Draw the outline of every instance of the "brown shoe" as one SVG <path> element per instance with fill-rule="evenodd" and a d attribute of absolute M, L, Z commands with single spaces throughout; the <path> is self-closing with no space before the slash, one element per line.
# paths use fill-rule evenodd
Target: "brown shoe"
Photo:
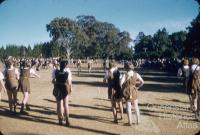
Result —
<path fill-rule="evenodd" d="M 118 124 L 118 120 L 116 119 L 114 119 L 114 123 Z"/>
<path fill-rule="evenodd" d="M 59 123 L 58 121 L 59 125 L 62 125 L 62 120 L 63 119 L 59 118 Z"/>
<path fill-rule="evenodd" d="M 67 119 L 66 121 L 66 126 L 69 127 L 70 125 L 70 123 Z"/>

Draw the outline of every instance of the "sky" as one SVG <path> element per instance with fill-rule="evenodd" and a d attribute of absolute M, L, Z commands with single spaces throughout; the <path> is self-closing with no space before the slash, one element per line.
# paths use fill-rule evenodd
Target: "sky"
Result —
<path fill-rule="evenodd" d="M 30 45 L 32 46 L 37 43 L 46 42 L 50 41 L 51 39 L 46 29 L 46 24 L 47 24 L 56 17 L 67 17 L 71 19 L 75 20 L 77 16 L 82 15 L 91 15 L 95 16 L 97 20 L 104 22 L 108 22 L 113 24 L 122 31 L 128 31 L 130 34 L 132 39 L 135 39 L 138 33 L 142 31 L 147 35 L 151 34 L 152 35 L 159 29 L 166 28 L 169 34 L 175 32 L 182 30 L 186 30 L 186 27 L 190 26 L 190 22 L 197 16 L 198 12 L 198 3 L 194 0 L 7 0 L 0 4 L 0 46 L 5 46 L 10 44 L 25 45 L 25 46 Z"/>

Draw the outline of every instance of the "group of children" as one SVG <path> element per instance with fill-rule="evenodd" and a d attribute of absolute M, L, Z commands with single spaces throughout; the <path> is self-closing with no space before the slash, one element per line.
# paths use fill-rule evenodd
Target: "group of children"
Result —
<path fill-rule="evenodd" d="M 179 68 L 178 72 L 178 76 L 182 76 L 183 78 L 183 84 L 185 88 L 185 91 L 188 95 L 190 103 L 190 107 L 191 109 L 195 114 L 196 119 L 200 119 L 200 72 L 199 59 L 197 58 L 192 58 L 190 62 L 188 59 L 184 59 L 183 62 L 183 66 Z"/>
<path fill-rule="evenodd" d="M 23 94 L 23 99 L 21 105 L 20 113 L 22 114 L 26 113 L 24 110 L 25 107 L 27 107 L 27 109 L 31 109 L 30 108 L 27 103 L 28 101 L 30 90 L 30 86 L 29 77 L 40 77 L 35 71 L 34 66 L 31 65 L 30 61 L 26 60 L 25 59 L 20 61 L 20 68 L 18 69 L 19 68 L 15 65 L 15 61 L 13 57 L 8 57 L 5 61 L 5 68 L 2 74 L 0 71 L 0 92 L 5 91 L 3 92 L 7 92 L 8 98 L 9 108 L 12 113 L 17 113 L 16 109 L 17 105 L 17 94 L 18 92 L 22 92 Z M 3 81 L 4 79 L 5 83 Z"/>
<path fill-rule="evenodd" d="M 136 124 L 140 123 L 140 113 L 138 105 L 138 90 L 144 83 L 143 79 L 138 73 L 134 71 L 132 64 L 128 64 L 127 68 L 125 73 L 120 72 L 115 62 L 110 62 L 109 67 L 106 71 L 104 82 L 107 82 L 108 86 L 108 98 L 110 99 L 111 103 L 114 120 L 117 124 L 119 119 L 123 119 L 123 101 L 125 101 L 126 106 L 126 110 L 128 118 L 128 124 L 130 127 L 133 123 L 132 116 L 132 107 L 134 107 L 136 114 Z M 27 104 L 29 96 L 30 90 L 30 86 L 29 77 L 40 77 L 35 71 L 34 66 L 28 60 L 24 60 L 20 61 L 20 68 L 15 67 L 14 61 L 12 57 L 5 60 L 5 68 L 2 74 L 0 71 L 0 91 L 7 91 L 9 105 L 10 111 L 16 113 L 17 97 L 17 92 L 21 91 L 23 94 L 23 98 L 20 111 L 21 114 L 25 113 L 24 108 Z M 66 126 L 70 126 L 69 119 L 69 104 L 68 106 L 69 95 L 72 90 L 72 75 L 70 70 L 67 65 L 68 65 L 67 61 L 62 60 L 57 63 L 52 73 L 52 82 L 54 86 L 53 93 L 56 99 L 57 103 L 57 107 L 58 121 L 61 126 L 64 120 L 66 125 Z M 190 66 L 188 60 L 184 60 L 183 65 L 184 66 L 179 69 L 178 74 L 180 76 L 184 76 L 184 83 L 185 89 L 189 96 L 191 107 L 196 113 L 197 116 L 199 116 L 200 104 L 200 83 L 198 82 L 196 86 L 193 86 L 194 81 L 191 82 L 191 77 L 198 71 L 200 71 L 199 63 L 199 59 L 192 59 L 192 63 Z M 119 106 L 120 114 L 120 118 L 118 118 L 117 106 Z M 3 80 L 5 81 L 5 86 L 4 84 Z"/>
<path fill-rule="evenodd" d="M 122 74 L 119 71 L 116 64 L 112 62 L 112 64 L 111 62 L 108 70 L 107 70 L 104 78 L 104 82 L 107 82 L 108 86 L 108 97 L 111 101 L 112 109 L 115 123 L 118 123 L 117 110 L 117 105 L 119 106 L 120 112 L 121 117 L 119 118 L 122 119 L 123 117 L 123 99 L 125 100 L 126 104 L 126 109 L 128 117 L 128 124 L 130 127 L 133 123 L 132 118 L 132 104 L 134 108 L 136 113 L 136 120 L 137 118 L 136 124 L 139 124 L 140 120 L 140 114 L 138 104 L 138 90 L 144 83 L 144 82 L 140 75 L 134 71 L 133 66 L 131 69 L 131 64 L 128 65 L 126 73 Z"/>

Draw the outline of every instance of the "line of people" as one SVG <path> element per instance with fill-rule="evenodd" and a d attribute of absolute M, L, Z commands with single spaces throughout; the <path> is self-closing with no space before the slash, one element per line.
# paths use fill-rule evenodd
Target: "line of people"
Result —
<path fill-rule="evenodd" d="M 200 72 L 199 59 L 197 58 L 192 58 L 192 59 L 190 62 L 188 59 L 184 59 L 183 61 L 183 65 L 178 70 L 178 74 L 177 74 L 180 78 L 182 75 L 183 79 L 183 83 L 185 91 L 188 95 L 191 109 L 195 114 L 196 119 L 200 119 Z"/>
<path fill-rule="evenodd" d="M 108 98 L 110 99 L 111 103 L 114 120 L 117 124 L 119 119 L 123 119 L 123 102 L 127 103 L 126 104 L 126 110 L 128 118 L 128 125 L 133 125 L 132 114 L 132 108 L 134 107 L 136 114 L 136 124 L 140 124 L 140 113 L 138 105 L 138 90 L 144 83 L 143 79 L 138 73 L 134 71 L 132 64 L 128 64 L 126 72 L 122 74 L 119 70 L 115 62 L 110 62 L 109 67 L 106 71 L 105 77 L 104 78 L 104 82 L 107 82 L 108 86 Z M 24 108 L 27 104 L 30 91 L 30 84 L 29 79 L 30 75 L 34 76 L 39 77 L 34 70 L 32 70 L 30 62 L 26 60 L 21 61 L 20 66 L 20 73 L 14 65 L 13 59 L 9 58 L 6 62 L 6 67 L 3 73 L 4 74 L 0 73 L 0 90 L 7 91 L 9 103 L 10 111 L 16 113 L 17 96 L 17 92 L 21 91 L 24 95 L 21 106 L 20 113 L 24 114 Z M 57 103 L 57 108 L 58 122 L 61 126 L 65 120 L 65 126 L 70 126 L 69 117 L 69 96 L 72 91 L 72 75 L 70 70 L 68 66 L 68 62 L 64 60 L 60 60 L 54 67 L 52 74 L 52 82 L 54 86 L 53 93 L 56 99 Z M 193 59 L 190 67 L 188 66 L 189 62 L 184 60 L 184 65 L 179 71 L 178 75 L 185 74 L 184 80 L 185 88 L 189 96 L 189 98 L 197 115 L 199 115 L 200 105 L 200 91 L 199 87 L 200 83 L 197 83 L 196 89 L 192 86 L 188 86 L 194 82 L 190 83 L 190 76 L 193 75 L 196 71 L 200 71 L 199 63 L 198 59 Z M 120 118 L 118 118 L 117 106 L 119 107 L 120 113 Z M 5 88 L 4 85 L 2 80 L 5 80 Z"/>
<path fill-rule="evenodd" d="M 107 82 L 108 86 L 108 97 L 111 101 L 112 109 L 115 123 L 118 123 L 117 109 L 117 105 L 119 106 L 120 112 L 120 116 L 122 116 L 118 119 L 122 120 L 123 116 L 123 99 L 126 103 L 126 110 L 128 118 L 128 124 L 130 127 L 133 123 L 132 114 L 132 106 L 134 107 L 136 114 L 136 124 L 139 124 L 140 120 L 140 113 L 138 105 L 138 90 L 144 83 L 144 82 L 141 76 L 136 72 L 135 72 L 133 67 L 131 67 L 131 64 L 128 65 L 126 73 L 122 74 L 120 73 L 118 68 L 116 64 L 112 62 L 109 65 L 109 69 L 107 70 L 104 78 L 104 82 Z"/>
<path fill-rule="evenodd" d="M 31 65 L 30 61 L 26 60 L 25 59 L 20 61 L 20 66 L 19 71 L 15 63 L 14 59 L 13 57 L 9 57 L 9 58 L 5 60 L 5 68 L 2 74 L 0 71 L 0 91 L 2 91 L 7 92 L 8 98 L 9 107 L 10 111 L 11 112 L 15 114 L 17 113 L 16 109 L 17 105 L 17 94 L 18 92 L 22 92 L 23 93 L 23 97 L 21 105 L 20 113 L 23 114 L 27 113 L 24 110 L 25 106 L 26 107 L 28 111 L 30 108 L 27 103 L 28 103 L 28 100 L 30 92 L 30 86 L 29 77 L 40 77 L 35 71 L 34 66 Z M 3 79 L 5 82 L 5 87 L 4 84 Z"/>

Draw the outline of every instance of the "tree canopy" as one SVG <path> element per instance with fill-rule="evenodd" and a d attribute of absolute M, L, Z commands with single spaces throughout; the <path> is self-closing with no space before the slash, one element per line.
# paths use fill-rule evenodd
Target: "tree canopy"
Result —
<path fill-rule="evenodd" d="M 76 21 L 72 20 L 68 18 L 57 18 L 53 19 L 50 23 L 46 25 L 47 29 L 47 30 L 50 34 L 50 37 L 52 37 L 52 43 L 55 43 L 61 37 L 65 39 L 67 39 L 73 34 L 74 38 L 72 42 L 68 43 L 68 47 L 70 45 L 71 54 L 69 54 L 73 57 L 78 58 L 84 58 L 88 57 L 97 58 L 101 58 L 110 57 L 118 59 L 127 57 L 127 55 L 132 56 L 132 54 L 131 50 L 128 46 L 128 45 L 131 41 L 130 35 L 128 32 L 124 31 L 121 32 L 115 25 L 111 24 L 112 23 L 98 21 L 94 16 L 88 16 L 82 15 L 77 17 Z"/>

